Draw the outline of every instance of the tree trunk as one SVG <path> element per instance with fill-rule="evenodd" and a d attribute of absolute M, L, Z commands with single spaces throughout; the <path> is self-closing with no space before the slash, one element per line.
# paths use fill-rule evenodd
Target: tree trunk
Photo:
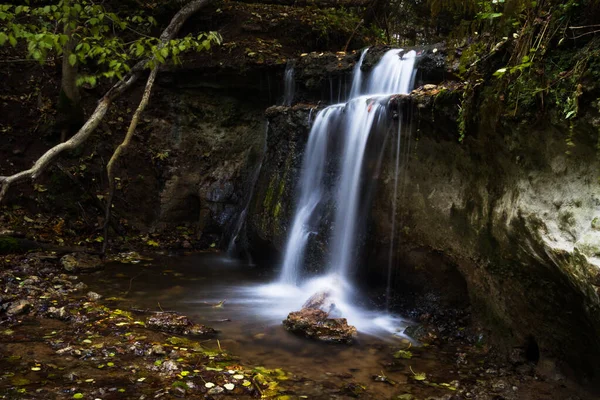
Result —
<path fill-rule="evenodd" d="M 73 149 L 85 142 L 97 127 L 105 115 L 109 107 L 115 99 L 132 86 L 137 80 L 145 67 L 150 60 L 144 60 L 137 63 L 125 77 L 111 88 L 102 98 L 91 116 L 73 137 L 66 141 L 50 149 L 40 157 L 30 169 L 22 171 L 10 176 L 0 176 L 0 203 L 2 202 L 8 190 L 13 184 L 30 179 L 34 179 L 46 170 L 46 169 L 63 151 Z M 185 6 L 174 16 L 169 25 L 163 32 L 160 37 L 161 41 L 164 43 L 173 38 L 179 31 L 184 22 L 201 8 L 212 0 L 193 0 Z"/>
<path fill-rule="evenodd" d="M 77 79 L 78 69 L 77 64 L 71 65 L 69 58 L 75 48 L 77 41 L 72 34 L 71 18 L 64 27 L 64 33 L 69 39 L 63 50 L 62 68 L 61 87 L 58 102 L 58 118 L 57 125 L 61 132 L 61 142 L 63 142 L 80 128 L 84 122 L 84 112 L 81 103 L 80 93 L 76 83 Z M 65 1 L 65 6 L 70 6 L 71 1 Z"/>

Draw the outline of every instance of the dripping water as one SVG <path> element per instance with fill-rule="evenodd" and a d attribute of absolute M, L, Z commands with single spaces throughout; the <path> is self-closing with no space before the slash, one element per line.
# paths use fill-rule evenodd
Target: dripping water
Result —
<path fill-rule="evenodd" d="M 294 99 L 295 93 L 295 60 L 291 60 L 287 63 L 284 75 L 284 94 L 283 105 L 288 107 L 292 105 Z"/>

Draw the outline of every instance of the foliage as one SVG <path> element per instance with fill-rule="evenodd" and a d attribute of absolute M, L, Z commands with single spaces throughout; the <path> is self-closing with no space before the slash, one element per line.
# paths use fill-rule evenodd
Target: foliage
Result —
<path fill-rule="evenodd" d="M 166 63 L 168 60 L 179 64 L 181 54 L 190 50 L 200 51 L 210 49 L 211 45 L 220 43 L 220 36 L 214 32 L 205 33 L 195 36 L 191 34 L 183 38 L 175 39 L 163 44 L 159 38 L 151 35 L 157 22 L 152 16 L 138 15 L 121 16 L 107 9 L 102 5 L 86 0 L 61 0 L 57 4 L 47 5 L 26 5 L 6 4 L 0 5 L 0 46 L 9 44 L 14 47 L 22 43 L 27 47 L 27 56 L 44 64 L 51 56 L 66 56 L 71 65 L 85 65 L 89 73 L 78 78 L 78 84 L 87 84 L 94 86 L 100 78 L 122 78 L 131 68 L 131 64 L 141 59 L 150 59 L 146 67 L 151 68 L 157 63 Z M 66 44 L 71 40 L 75 42 L 73 52 L 69 51 Z"/>
<path fill-rule="evenodd" d="M 491 125 L 507 120 L 530 121 L 546 116 L 554 123 L 567 125 L 572 133 L 565 139 L 568 146 L 573 146 L 572 134 L 575 121 L 580 115 L 580 100 L 585 93 L 592 97 L 599 89 L 600 70 L 594 66 L 600 54 L 600 41 L 595 35 L 594 22 L 600 15 L 600 5 L 593 0 L 573 0 L 562 2 L 551 0 L 542 1 L 522 0 L 472 2 L 470 44 L 462 48 L 459 65 L 459 73 L 462 78 L 469 81 L 475 92 L 464 96 L 458 120 L 461 125 L 461 141 L 470 123 L 476 118 Z M 453 2 L 448 2 L 444 7 L 452 7 Z M 476 107 L 470 102 L 479 102 Z"/>
<path fill-rule="evenodd" d="M 326 43 L 335 42 L 336 40 L 341 42 L 353 36 L 363 37 L 380 38 L 383 33 L 376 27 L 364 27 L 362 16 L 352 10 L 341 7 L 321 8 L 313 7 L 306 16 L 306 21 L 318 35 L 320 39 Z"/>

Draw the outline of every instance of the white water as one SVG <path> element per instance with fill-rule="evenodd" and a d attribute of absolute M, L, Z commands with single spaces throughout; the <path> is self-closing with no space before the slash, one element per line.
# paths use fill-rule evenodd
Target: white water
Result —
<path fill-rule="evenodd" d="M 314 233 L 316 219 L 315 211 L 322 201 L 323 191 L 323 179 L 326 165 L 327 147 L 327 135 L 335 118 L 330 117 L 339 113 L 340 107 L 329 107 L 318 113 L 311 131 L 303 159 L 303 169 L 301 173 L 299 200 L 295 212 L 291 230 L 285 250 L 284 267 L 280 279 L 282 283 L 293 284 L 298 283 L 307 243 L 310 235 Z"/>
<path fill-rule="evenodd" d="M 341 176 L 335 199 L 336 209 L 334 224 L 333 243 L 329 269 L 345 279 L 350 271 L 352 259 L 356 257 L 356 249 L 357 227 L 360 222 L 358 218 L 359 198 L 362 188 L 361 175 L 366 144 L 374 124 L 385 110 L 385 105 L 366 96 L 361 96 L 348 102 L 345 107 L 345 122 L 344 143 L 341 166 Z"/>
<path fill-rule="evenodd" d="M 368 51 L 368 48 L 365 48 L 362 52 L 358 62 L 355 66 L 353 72 L 353 80 L 349 97 L 351 99 L 357 97 L 361 94 L 363 81 L 363 73 L 361 68 L 365 57 Z"/>
<path fill-rule="evenodd" d="M 299 309 L 304 301 L 315 292 L 326 290 L 330 292 L 337 308 L 360 331 L 373 333 L 373 329 L 396 333 L 399 319 L 359 308 L 352 299 L 358 297 L 350 280 L 354 265 L 358 256 L 360 227 L 364 225 L 364 209 L 370 205 L 363 203 L 366 187 L 364 176 L 365 152 L 372 132 L 388 122 L 387 106 L 391 94 L 408 94 L 414 85 L 416 52 L 411 51 L 400 56 L 401 50 L 395 49 L 386 53 L 364 82 L 361 65 L 368 51 L 364 50 L 356 67 L 348 103 L 328 107 L 318 113 L 310 133 L 304 156 L 298 189 L 299 195 L 285 250 L 282 271 L 278 283 L 259 288 L 260 295 L 278 298 L 276 302 L 288 312 Z M 341 150 L 339 162 L 334 174 L 338 177 L 333 195 L 334 219 L 331 231 L 330 245 L 324 276 L 304 281 L 302 274 L 307 246 L 312 235 L 316 235 L 326 201 L 331 201 L 326 195 L 328 188 L 324 178 L 328 171 L 328 160 Z M 400 143 L 398 138 L 396 154 L 400 153 Z M 397 177 L 394 186 L 397 192 Z M 328 147 L 332 140 L 335 144 Z"/>

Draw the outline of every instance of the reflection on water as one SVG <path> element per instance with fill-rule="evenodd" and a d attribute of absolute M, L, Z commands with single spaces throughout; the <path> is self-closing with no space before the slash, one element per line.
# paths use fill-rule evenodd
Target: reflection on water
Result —
<path fill-rule="evenodd" d="M 332 276 L 322 278 L 302 287 L 266 284 L 275 280 L 274 271 L 250 266 L 214 253 L 206 253 L 187 257 L 162 257 L 144 265 L 108 264 L 104 271 L 84 277 L 91 290 L 104 294 L 106 301 L 117 307 L 180 312 L 192 318 L 195 322 L 209 325 L 220 331 L 218 342 L 207 343 L 208 347 L 220 347 L 241 358 L 241 364 L 283 369 L 294 374 L 296 378 L 285 383 L 291 393 L 315 400 L 335 398 L 344 399 L 355 397 L 358 387 L 363 399 L 389 399 L 409 393 L 418 399 L 443 398 L 457 394 L 461 398 L 503 398 L 518 399 L 567 398 L 561 394 L 573 392 L 554 383 L 543 382 L 532 375 L 506 371 L 499 377 L 500 371 L 484 350 L 464 344 L 423 347 L 416 347 L 399 333 L 407 322 L 357 305 L 358 295 L 344 288 L 345 283 Z M 290 311 L 298 310 L 307 298 L 320 288 L 333 288 L 336 305 L 359 331 L 357 344 L 350 346 L 319 343 L 290 334 L 283 329 L 281 322 Z M 393 358 L 394 352 L 410 348 L 411 358 Z M 500 382 L 511 394 L 507 397 L 494 395 Z M 424 381 L 415 378 L 415 373 L 423 374 Z"/>
<path fill-rule="evenodd" d="M 193 256 L 157 259 L 144 265 L 108 264 L 105 270 L 89 278 L 90 289 L 97 290 L 108 297 L 115 296 L 118 307 L 156 310 L 175 311 L 188 315 L 196 322 L 208 325 L 220 331 L 218 338 L 221 346 L 241 358 L 243 362 L 273 368 L 280 368 L 311 379 L 348 378 L 371 385 L 373 375 L 379 374 L 389 361 L 393 352 L 411 345 L 401 334 L 405 324 L 402 319 L 354 305 L 357 294 L 344 287 L 345 283 L 333 276 L 321 277 L 300 287 L 278 284 L 264 284 L 274 280 L 273 272 L 250 266 L 215 253 L 205 253 Z M 326 288 L 331 290 L 336 306 L 358 331 L 358 343 L 352 346 L 325 344 L 292 335 L 284 330 L 281 323 L 290 311 L 297 311 L 314 292 Z M 391 370 L 387 368 L 387 377 L 397 382 L 405 382 L 410 374 L 408 367 L 397 365 Z M 391 396 L 392 385 L 379 385 L 374 392 Z"/>

